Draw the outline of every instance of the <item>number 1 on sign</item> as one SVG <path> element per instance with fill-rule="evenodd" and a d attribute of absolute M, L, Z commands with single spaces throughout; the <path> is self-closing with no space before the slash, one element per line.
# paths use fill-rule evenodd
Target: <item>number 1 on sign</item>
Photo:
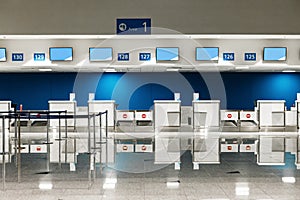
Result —
<path fill-rule="evenodd" d="M 144 26 L 144 32 L 147 32 L 147 23 L 145 21 L 142 25 Z"/>

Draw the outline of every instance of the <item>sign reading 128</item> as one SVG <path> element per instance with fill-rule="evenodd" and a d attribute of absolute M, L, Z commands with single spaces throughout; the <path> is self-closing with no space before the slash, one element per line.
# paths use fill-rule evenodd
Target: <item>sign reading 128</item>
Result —
<path fill-rule="evenodd" d="M 129 61 L 129 53 L 118 53 L 118 61 Z"/>

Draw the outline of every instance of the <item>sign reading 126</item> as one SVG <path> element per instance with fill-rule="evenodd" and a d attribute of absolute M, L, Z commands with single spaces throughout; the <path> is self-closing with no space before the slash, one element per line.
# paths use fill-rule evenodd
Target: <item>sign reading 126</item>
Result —
<path fill-rule="evenodd" d="M 226 61 L 234 61 L 234 53 L 223 53 L 223 60 Z"/>

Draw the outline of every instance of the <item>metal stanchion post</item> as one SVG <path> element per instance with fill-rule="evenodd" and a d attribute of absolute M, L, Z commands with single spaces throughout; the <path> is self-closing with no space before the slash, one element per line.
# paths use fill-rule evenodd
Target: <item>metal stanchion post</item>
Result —
<path fill-rule="evenodd" d="M 47 113 L 47 127 L 46 132 L 47 136 L 46 140 L 47 150 L 47 156 L 46 171 L 49 172 L 50 172 L 50 145 L 49 136 L 49 132 L 50 120 L 49 113 Z"/>
<path fill-rule="evenodd" d="M 100 171 L 102 174 L 102 115 L 100 112 L 99 120 L 99 124 L 100 130 L 99 128 L 100 134 L 100 157 L 99 155 L 100 159 L 100 163 L 99 161 L 100 165 Z"/>
<path fill-rule="evenodd" d="M 17 154 L 17 158 L 18 174 L 18 183 L 22 182 L 21 181 L 21 129 L 20 125 L 21 127 L 20 120 L 20 114 L 18 114 L 18 138 L 17 136 L 18 141 L 18 145 L 17 149 L 18 149 Z"/>
<path fill-rule="evenodd" d="M 2 167 L 2 174 L 3 186 L 3 190 L 5 190 L 5 182 L 6 176 L 5 178 L 6 173 L 5 158 L 6 158 L 5 154 L 6 156 L 5 151 L 5 116 L 3 116 L 2 121 L 3 119 L 2 128 L 2 151 L 3 155 L 1 156 L 3 156 Z"/>
<path fill-rule="evenodd" d="M 58 129 L 59 133 L 59 168 L 61 169 L 62 168 L 61 163 L 61 114 L 59 111 L 59 131 Z"/>
<path fill-rule="evenodd" d="M 68 129 L 67 122 L 67 109 L 65 112 L 65 163 L 67 163 L 67 144 L 68 136 L 68 132 L 67 127 Z"/>
<path fill-rule="evenodd" d="M 93 155 L 93 162 L 94 168 L 93 177 L 95 181 L 96 178 L 96 155 L 97 151 L 96 144 L 96 127 L 95 120 L 96 116 L 97 115 L 93 114 L 93 144 L 94 148 Z"/>
<path fill-rule="evenodd" d="M 105 138 L 106 136 L 105 142 L 106 140 L 106 157 L 105 164 L 107 167 L 108 159 L 108 110 L 104 111 L 106 112 L 106 122 L 105 127 L 106 125 L 105 130 L 105 136 L 106 134 Z"/>

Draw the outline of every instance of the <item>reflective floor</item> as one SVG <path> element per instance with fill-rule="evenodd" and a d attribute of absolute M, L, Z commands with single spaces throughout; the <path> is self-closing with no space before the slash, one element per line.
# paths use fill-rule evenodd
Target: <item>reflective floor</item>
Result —
<path fill-rule="evenodd" d="M 90 180 L 87 166 L 88 156 L 84 155 L 79 156 L 77 167 L 75 172 L 70 172 L 69 165 L 63 164 L 61 169 L 57 164 L 51 164 L 49 173 L 47 172 L 45 163 L 46 155 L 22 155 L 22 171 L 21 182 L 18 184 L 17 174 L 17 170 L 14 164 L 12 163 L 6 165 L 7 170 L 6 177 L 5 190 L 0 190 L 0 200 L 19 200 L 32 199 L 51 200 L 116 199 L 120 200 L 127 199 L 173 199 L 250 199 L 300 199 L 300 171 L 296 171 L 294 156 L 287 152 L 285 158 L 286 166 L 258 166 L 256 162 L 256 157 L 251 153 L 221 153 L 221 164 L 213 165 L 201 165 L 199 170 L 193 170 L 192 161 L 192 157 L 190 151 L 184 151 L 181 157 L 181 170 L 174 170 L 174 164 L 166 165 L 161 165 L 153 164 L 154 157 L 152 153 L 118 153 L 116 156 L 116 164 L 102 168 L 98 165 L 96 166 L 97 172 L 94 179 L 93 173 Z M 144 167 L 144 172 L 134 173 Z M 283 178 L 285 177 L 294 177 L 296 182 L 294 183 L 287 183 L 294 181 L 293 178 Z M 142 155 L 143 161 L 137 158 Z M 125 171 L 131 167 L 131 172 Z"/>

